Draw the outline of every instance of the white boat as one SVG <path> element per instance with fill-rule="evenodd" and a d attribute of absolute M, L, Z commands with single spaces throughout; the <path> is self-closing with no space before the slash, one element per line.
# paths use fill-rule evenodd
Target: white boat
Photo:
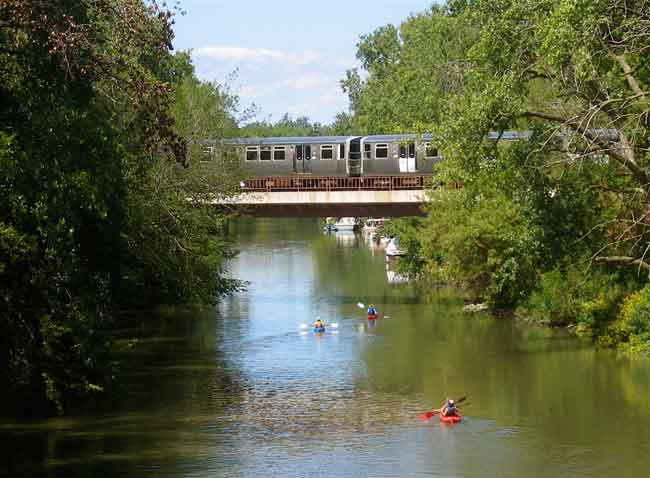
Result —
<path fill-rule="evenodd" d="M 369 234 L 374 234 L 380 228 L 384 225 L 384 219 L 380 218 L 378 219 L 370 218 L 366 220 L 366 221 L 362 229 L 364 233 Z"/>
<path fill-rule="evenodd" d="M 353 217 L 343 217 L 334 223 L 335 229 L 337 231 L 353 231 L 356 226 L 356 219 Z"/>
<path fill-rule="evenodd" d="M 406 254 L 401 248 L 400 250 L 399 238 L 395 238 L 391 239 L 385 249 L 385 253 L 387 257 L 402 256 Z"/>

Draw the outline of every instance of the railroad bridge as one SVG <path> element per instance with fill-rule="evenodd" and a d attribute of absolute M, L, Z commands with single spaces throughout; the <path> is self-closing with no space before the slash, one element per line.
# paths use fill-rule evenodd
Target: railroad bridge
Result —
<path fill-rule="evenodd" d="M 241 193 L 233 198 L 216 203 L 236 207 L 244 212 L 255 216 L 278 217 L 342 217 L 346 216 L 359 217 L 395 217 L 424 215 L 423 206 L 428 200 L 425 189 L 432 186 L 433 175 L 383 175 L 381 176 L 347 177 L 333 176 L 271 176 L 248 179 L 241 182 Z"/>

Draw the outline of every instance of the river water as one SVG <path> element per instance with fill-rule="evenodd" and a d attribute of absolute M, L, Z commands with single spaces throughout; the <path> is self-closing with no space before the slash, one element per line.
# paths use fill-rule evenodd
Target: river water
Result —
<path fill-rule="evenodd" d="M 0 422 L 0 473 L 9 476 L 160 477 L 397 477 L 646 477 L 650 468 L 650 362 L 598 350 L 565 334 L 512 321 L 461 313 L 462 299 L 451 290 L 420 290 L 412 284 L 389 284 L 383 252 L 370 248 L 360 235 L 324 235 L 314 220 L 248 219 L 234 225 L 240 254 L 230 265 L 231 275 L 249 281 L 248 289 L 225 301 L 214 310 L 176 312 L 133 320 L 131 327 L 120 332 L 120 344 L 137 337 L 138 345 L 124 354 L 125 392 L 112 402 L 92 404 L 83 414 L 37 422 Z M 418 414 L 439 406 L 446 396 L 468 396 L 462 407 L 464 421 L 454 426 L 418 419 Z M 317 316 L 340 325 L 319 335 L 300 327 Z M 375 324 L 369 323 L 356 303 L 374 303 L 381 315 Z"/>

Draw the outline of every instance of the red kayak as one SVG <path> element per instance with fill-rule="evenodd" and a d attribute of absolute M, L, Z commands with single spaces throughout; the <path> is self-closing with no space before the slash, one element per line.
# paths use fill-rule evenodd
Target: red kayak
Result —
<path fill-rule="evenodd" d="M 459 422 L 461 420 L 461 416 L 459 415 L 444 416 L 441 414 L 439 414 L 439 418 L 441 422 L 451 424 Z"/>
<path fill-rule="evenodd" d="M 378 315 L 376 314 L 368 314 L 367 317 L 368 320 L 373 320 L 377 319 Z"/>

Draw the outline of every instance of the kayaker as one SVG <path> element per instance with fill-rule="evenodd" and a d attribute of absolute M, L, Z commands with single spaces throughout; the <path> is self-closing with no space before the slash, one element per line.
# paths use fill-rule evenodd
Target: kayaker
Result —
<path fill-rule="evenodd" d="M 377 315 L 377 311 L 374 305 L 370 304 L 367 311 L 367 315 L 370 316 L 375 316 Z"/>
<path fill-rule="evenodd" d="M 453 399 L 447 398 L 445 403 L 440 409 L 440 414 L 443 416 L 453 416 L 458 415 L 458 410 Z"/>
<path fill-rule="evenodd" d="M 316 329 L 320 329 L 324 328 L 324 324 L 321 320 L 320 318 L 317 318 L 314 324 L 314 328 Z"/>

